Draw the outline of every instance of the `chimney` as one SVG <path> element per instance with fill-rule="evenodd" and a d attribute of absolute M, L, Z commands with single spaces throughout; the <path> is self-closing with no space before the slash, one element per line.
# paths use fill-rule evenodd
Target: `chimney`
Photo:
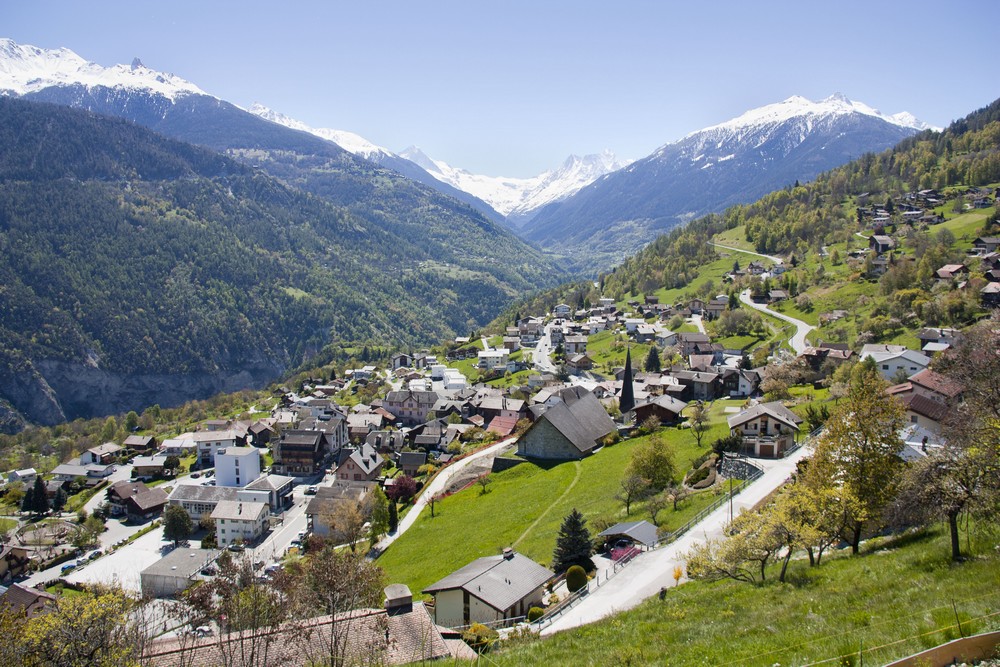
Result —
<path fill-rule="evenodd" d="M 514 557 L 514 552 L 512 548 L 506 546 L 503 550 L 502 556 L 504 560 L 512 560 Z"/>
<path fill-rule="evenodd" d="M 384 589 L 385 599 L 385 608 L 388 615 L 393 616 L 404 614 L 412 612 L 413 607 L 411 590 L 404 584 L 392 584 Z"/>

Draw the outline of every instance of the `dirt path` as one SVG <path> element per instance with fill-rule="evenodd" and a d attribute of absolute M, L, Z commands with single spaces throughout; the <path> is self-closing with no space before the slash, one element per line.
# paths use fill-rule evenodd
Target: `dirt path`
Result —
<path fill-rule="evenodd" d="M 783 264 L 783 260 L 781 258 L 735 247 L 727 246 L 709 241 L 709 245 L 728 250 L 752 255 L 768 259 L 779 265 Z"/>
<path fill-rule="evenodd" d="M 552 508 L 558 504 L 569 494 L 581 477 L 582 466 L 580 461 L 575 461 L 575 474 L 574 478 L 561 495 L 546 508 L 536 519 L 512 544 L 512 548 L 516 548 L 520 542 L 524 540 L 544 518 L 548 515 Z"/>

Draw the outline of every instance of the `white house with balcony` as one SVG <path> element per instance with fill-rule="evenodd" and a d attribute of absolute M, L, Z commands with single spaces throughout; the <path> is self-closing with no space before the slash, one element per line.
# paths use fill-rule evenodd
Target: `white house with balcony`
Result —
<path fill-rule="evenodd" d="M 262 536 L 266 528 L 269 514 L 268 504 L 260 502 L 249 502 L 226 500 L 219 502 L 211 514 L 216 526 L 217 543 L 221 547 L 225 547 L 236 542 L 250 543 Z"/>
<path fill-rule="evenodd" d="M 742 439 L 742 451 L 748 455 L 765 458 L 775 458 L 780 457 L 794 446 L 802 419 L 779 402 L 759 403 L 727 419 L 732 435 L 739 435 Z"/>

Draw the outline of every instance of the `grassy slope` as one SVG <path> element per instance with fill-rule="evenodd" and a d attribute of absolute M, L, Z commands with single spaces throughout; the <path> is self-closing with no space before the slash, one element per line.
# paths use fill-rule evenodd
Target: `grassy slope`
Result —
<path fill-rule="evenodd" d="M 865 646 L 864 664 L 880 664 L 959 636 L 955 624 L 954 601 L 966 633 L 1000 628 L 1000 615 L 983 620 L 969 620 L 1000 610 L 1000 556 L 981 544 L 983 556 L 960 565 L 951 565 L 945 533 L 937 530 L 886 543 L 881 551 L 870 547 L 858 558 L 839 553 L 814 569 L 801 559 L 790 566 L 789 583 L 777 584 L 774 570 L 763 587 L 729 581 L 712 583 L 694 582 L 669 591 L 664 602 L 654 598 L 634 610 L 605 621 L 490 655 L 490 665 L 719 665 L 762 666 L 812 664 L 855 652 Z"/>
<path fill-rule="evenodd" d="M 583 461 L 543 466 L 525 463 L 503 473 L 495 474 L 486 494 L 481 495 L 478 486 L 461 491 L 443 500 L 437 507 L 434 519 L 426 511 L 408 532 L 395 542 L 378 561 L 389 581 L 406 583 L 415 593 L 476 558 L 499 553 L 500 549 L 513 544 L 517 550 L 542 563 L 550 564 L 557 532 L 562 520 L 575 506 L 590 522 L 603 518 L 611 521 L 649 519 L 643 505 L 633 505 L 627 518 L 622 505 L 614 497 L 633 450 L 649 437 L 630 440 L 607 447 Z M 679 480 L 690 467 L 691 462 L 705 451 L 711 442 L 725 431 L 723 407 L 734 402 L 718 400 L 710 412 L 712 428 L 703 439 L 703 446 L 700 450 L 688 430 L 666 429 L 664 433 L 674 449 Z M 660 521 L 667 530 L 681 526 L 715 498 L 710 491 L 683 502 L 676 513 L 669 509 L 660 515 Z"/>

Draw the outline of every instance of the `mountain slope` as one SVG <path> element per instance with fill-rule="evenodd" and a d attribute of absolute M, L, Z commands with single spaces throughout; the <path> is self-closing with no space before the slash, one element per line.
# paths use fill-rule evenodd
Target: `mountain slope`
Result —
<path fill-rule="evenodd" d="M 0 402 L 8 430 L 27 420 L 46 423 L 178 402 L 263 383 L 314 354 L 330 339 L 413 345 L 439 341 L 487 322 L 528 285 L 524 275 L 539 277 L 546 272 L 511 234 L 497 234 L 491 222 L 479 218 L 477 228 L 449 232 L 449 224 L 428 224 L 431 214 L 387 224 L 379 216 L 361 217 L 216 153 L 162 137 L 133 124 L 57 106 L 0 98 Z M 451 213 L 444 209 L 432 213 L 445 221 Z M 463 242 L 449 247 L 456 234 Z"/>
<path fill-rule="evenodd" d="M 909 115 L 885 116 L 870 108 L 837 95 L 816 104 L 799 97 L 751 111 L 731 121 L 696 132 L 679 141 L 665 145 L 647 157 L 602 178 L 566 200 L 541 210 L 522 233 L 530 240 L 559 253 L 577 257 L 584 268 L 607 268 L 666 230 L 704 213 L 719 211 L 732 204 L 751 201 L 772 190 L 798 180 L 803 181 L 869 151 L 882 150 L 915 133 L 920 128 Z"/>

